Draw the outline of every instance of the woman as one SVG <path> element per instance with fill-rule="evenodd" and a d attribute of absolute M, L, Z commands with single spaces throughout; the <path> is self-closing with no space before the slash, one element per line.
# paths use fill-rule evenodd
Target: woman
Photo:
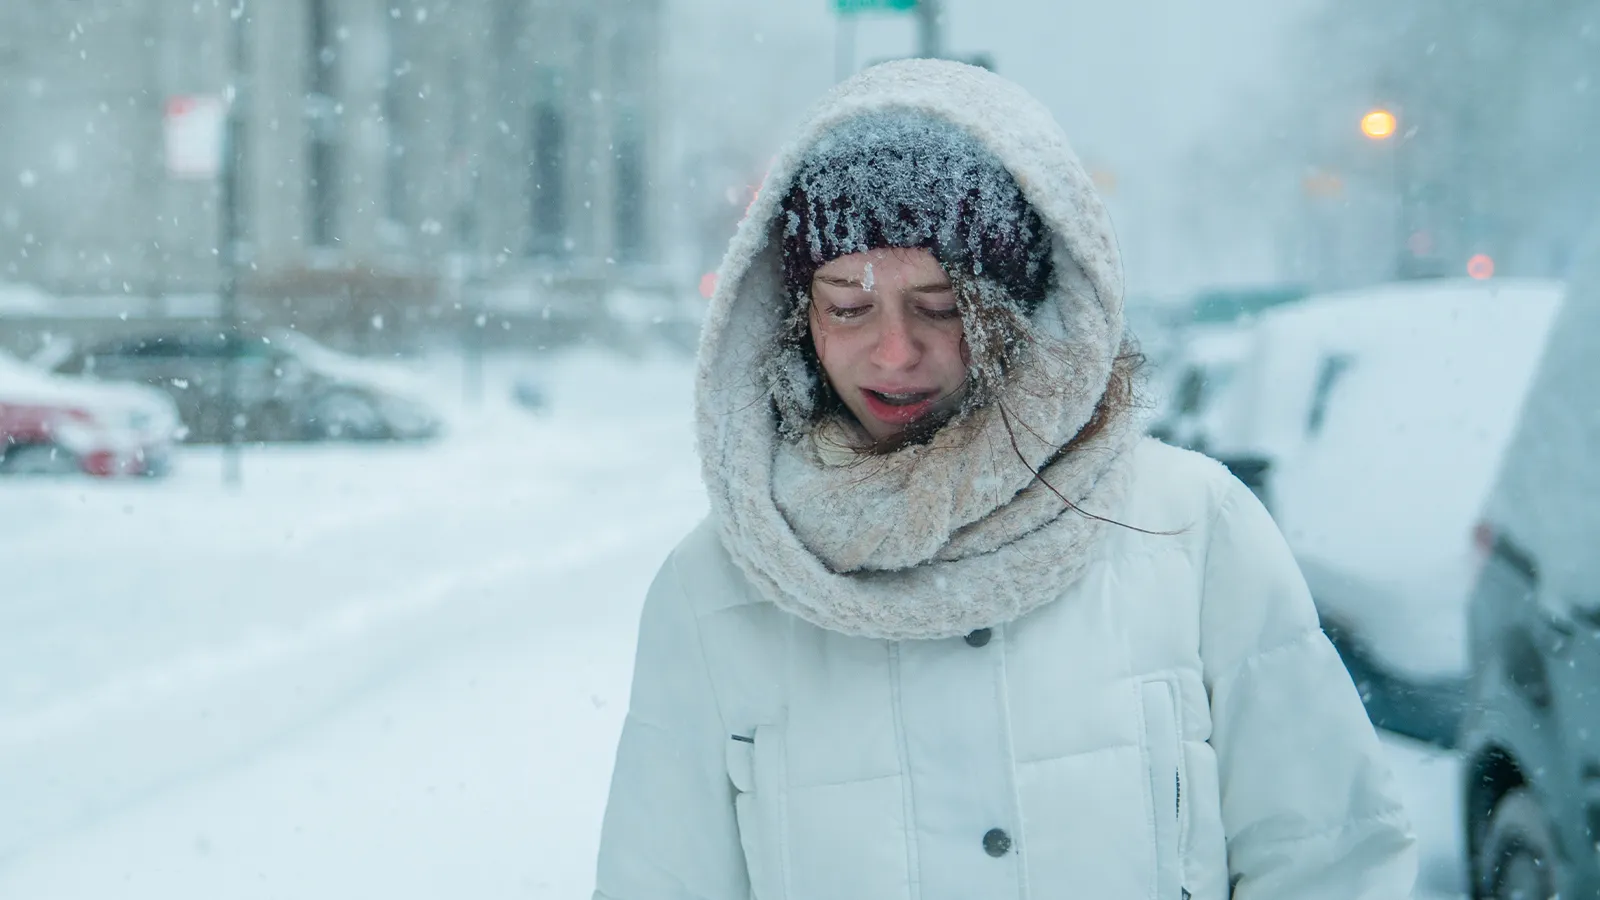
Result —
<path fill-rule="evenodd" d="M 1415 868 L 1413 839 L 1376 739 L 1282 539 L 1256 499 L 1217 464 L 1143 438 L 1133 405 L 1133 355 L 1124 346 L 1119 262 L 1106 213 L 1050 114 L 1018 88 L 982 70 L 947 62 L 905 61 L 867 70 L 827 97 L 776 165 L 731 245 L 705 329 L 697 382 L 697 436 L 713 512 L 662 567 L 643 608 L 631 706 L 620 743 L 602 839 L 597 898 L 812 900 L 919 898 L 1395 898 L 1409 896 Z"/>

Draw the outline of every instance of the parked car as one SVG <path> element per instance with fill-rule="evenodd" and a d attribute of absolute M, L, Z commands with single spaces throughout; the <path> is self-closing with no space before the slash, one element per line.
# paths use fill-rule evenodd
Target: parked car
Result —
<path fill-rule="evenodd" d="M 1461 741 L 1464 828 L 1473 898 L 1600 897 L 1600 556 L 1600 342 L 1600 246 L 1576 272 L 1486 502 L 1473 541 L 1480 561 L 1469 603 L 1471 679 Z"/>
<path fill-rule="evenodd" d="M 51 475 L 81 473 L 104 477 L 130 475 L 151 476 L 164 474 L 168 469 L 172 445 L 182 427 L 173 401 L 158 391 L 134 385 L 105 384 L 86 379 L 54 375 L 0 353 L 0 475 Z"/>
<path fill-rule="evenodd" d="M 1237 425 L 1239 384 L 1236 377 L 1254 348 L 1257 318 L 1270 310 L 1299 302 L 1308 292 L 1299 285 L 1277 284 L 1214 289 L 1201 292 L 1183 304 L 1185 322 L 1175 327 L 1165 343 L 1176 345 L 1162 355 L 1155 379 L 1156 415 L 1149 433 L 1166 442 L 1213 456 L 1270 507 L 1270 497 L 1266 489 L 1270 460 L 1252 452 L 1239 452 L 1229 430 Z"/>
<path fill-rule="evenodd" d="M 1447 747 L 1456 741 L 1467 676 L 1466 605 L 1474 564 L 1465 543 L 1507 444 L 1563 294 L 1560 282 L 1531 280 L 1471 281 L 1463 279 L 1404 283 L 1313 297 L 1264 312 L 1253 329 L 1253 346 L 1208 415 L 1211 439 L 1207 451 L 1219 459 L 1254 462 L 1261 492 L 1300 563 L 1330 637 L 1347 664 L 1375 725 Z"/>
<path fill-rule="evenodd" d="M 235 359 L 240 439 L 249 442 L 323 440 L 402 440 L 434 437 L 441 429 L 440 417 L 421 399 L 417 386 L 405 372 L 331 350 L 291 329 L 268 332 L 225 337 L 215 332 L 161 333 L 97 344 L 69 352 L 56 366 L 57 372 L 90 375 L 102 380 L 138 382 L 165 391 L 177 405 L 190 442 L 213 443 L 228 441 L 230 429 L 224 395 L 224 371 L 230 357 Z"/>
<path fill-rule="evenodd" d="M 1213 442 L 1218 425 L 1216 417 L 1220 399 L 1229 389 L 1235 374 L 1248 355 L 1253 343 L 1250 323 L 1193 325 L 1180 330 L 1175 339 L 1177 346 L 1158 375 L 1155 383 L 1157 412 L 1150 434 L 1172 444 L 1205 453 Z"/>

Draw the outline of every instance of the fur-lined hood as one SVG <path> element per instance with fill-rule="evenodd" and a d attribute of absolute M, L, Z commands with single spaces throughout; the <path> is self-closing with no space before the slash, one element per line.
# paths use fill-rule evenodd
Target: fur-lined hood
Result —
<path fill-rule="evenodd" d="M 1123 287 L 1119 255 L 1107 213 L 1064 134 L 1044 107 L 1013 83 L 979 68 L 946 61 L 910 60 L 874 66 L 834 89 L 814 108 L 794 141 L 779 155 L 725 255 L 702 335 L 696 389 L 697 438 L 712 508 L 727 550 L 758 589 L 779 606 L 833 631 L 896 639 L 952 636 L 1008 620 L 1059 594 L 1081 569 L 1103 523 L 1067 510 L 1060 496 L 1101 517 L 1115 512 L 1124 457 L 1140 434 L 1131 414 L 1120 414 L 1089 444 L 1063 456 L 1058 452 L 1088 423 L 1107 387 L 1123 338 Z M 781 201 L 809 149 L 841 124 L 864 114 L 899 110 L 936 116 L 970 133 L 1011 172 L 1029 202 L 1054 234 L 1055 288 L 1031 319 L 1038 343 L 1049 349 L 1020 359 L 995 403 L 946 428 L 930 442 L 844 469 L 777 435 L 768 383 L 761 375 L 787 311 L 776 230 Z"/>

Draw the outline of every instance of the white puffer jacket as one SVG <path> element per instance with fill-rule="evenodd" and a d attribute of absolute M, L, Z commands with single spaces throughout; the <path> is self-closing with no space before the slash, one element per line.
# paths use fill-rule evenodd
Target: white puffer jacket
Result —
<path fill-rule="evenodd" d="M 877 66 L 827 97 L 774 168 L 728 252 L 702 341 L 696 395 L 699 445 L 712 513 L 663 566 L 643 609 L 631 706 L 620 743 L 602 839 L 596 897 L 611 900 L 948 900 L 1082 897 L 1097 900 L 1397 900 L 1411 895 L 1415 845 L 1371 727 L 1344 667 L 1321 631 L 1303 580 L 1274 524 L 1252 494 L 1213 461 L 1142 438 L 1131 416 L 1113 413 L 1096 436 L 1058 457 L 1103 396 L 1122 337 L 1121 274 L 1109 223 L 1088 179 L 1050 115 L 1012 84 L 969 66 L 922 61 Z M 784 317 L 774 232 L 781 197 L 806 149 L 852 116 L 901 109 L 934 115 L 962 128 L 1005 165 L 1055 236 L 1056 288 L 1030 317 L 1032 348 L 1008 372 L 999 398 L 920 445 L 843 466 L 777 435 L 761 362 Z"/>
<path fill-rule="evenodd" d="M 1150 441 L 1135 451 L 1134 478 L 1119 519 L 1171 537 L 1112 528 L 1082 579 L 1063 596 L 1015 622 L 966 638 L 896 642 L 846 636 L 811 625 L 761 599 L 729 558 L 709 522 L 688 537 L 664 566 L 645 603 L 630 712 L 620 744 L 601 850 L 597 897 L 615 900 L 934 900 L 938 898 L 1154 898 L 1158 900 L 1391 900 L 1410 896 L 1416 866 L 1413 841 L 1374 733 L 1342 664 L 1321 631 L 1303 581 L 1274 524 L 1250 492 L 1206 459 Z"/>

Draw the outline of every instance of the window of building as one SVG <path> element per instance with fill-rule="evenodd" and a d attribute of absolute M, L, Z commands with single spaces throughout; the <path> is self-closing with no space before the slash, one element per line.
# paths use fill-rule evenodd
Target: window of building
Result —
<path fill-rule="evenodd" d="M 409 17 L 402 14 L 402 9 L 396 5 L 386 18 L 385 39 L 386 59 L 385 78 L 382 99 L 382 112 L 388 140 L 384 160 L 384 217 L 392 222 L 406 222 L 409 211 L 405 165 L 407 135 L 404 129 L 404 92 L 407 88 L 410 65 L 410 47 L 407 38 Z"/>
<path fill-rule="evenodd" d="M 555 102 L 546 100 L 533 105 L 530 116 L 529 166 L 529 202 L 531 234 L 530 251 L 536 255 L 564 255 L 568 231 L 565 191 L 565 164 L 567 129 L 564 113 Z"/>
<path fill-rule="evenodd" d="M 615 254 L 620 261 L 637 262 L 647 257 L 648 215 L 646 192 L 646 166 L 643 133 L 636 117 L 626 116 L 617 123 L 614 139 L 613 183 Z"/>
<path fill-rule="evenodd" d="M 308 141 L 307 151 L 308 229 L 310 243 L 316 246 L 330 246 L 336 238 L 338 121 L 337 84 L 338 51 L 329 0 L 309 0 L 309 26 L 308 35 L 309 63 L 307 99 Z"/>

